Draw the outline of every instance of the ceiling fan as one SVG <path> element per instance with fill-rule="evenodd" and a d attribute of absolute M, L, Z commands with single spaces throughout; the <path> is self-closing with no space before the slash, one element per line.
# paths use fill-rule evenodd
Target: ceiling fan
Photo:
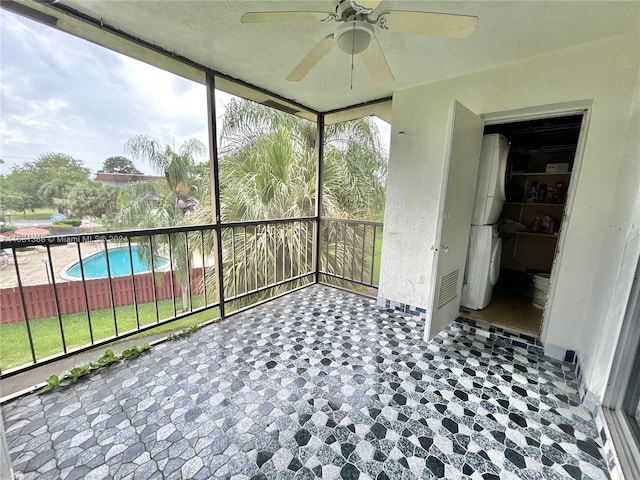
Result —
<path fill-rule="evenodd" d="M 333 48 L 337 44 L 338 48 L 352 57 L 359 54 L 374 84 L 381 87 L 391 84 L 395 80 L 375 33 L 376 29 L 396 32 L 413 33 L 457 39 L 466 39 L 474 32 L 477 22 L 477 17 L 464 15 L 415 11 L 392 11 L 382 10 L 374 16 L 374 12 L 383 0 L 339 0 L 333 12 L 309 11 L 292 11 L 248 12 L 241 17 L 241 23 L 283 23 L 320 22 L 329 23 L 334 22 L 338 24 L 336 30 L 323 38 L 296 66 L 286 78 L 289 82 L 300 82 Z"/>

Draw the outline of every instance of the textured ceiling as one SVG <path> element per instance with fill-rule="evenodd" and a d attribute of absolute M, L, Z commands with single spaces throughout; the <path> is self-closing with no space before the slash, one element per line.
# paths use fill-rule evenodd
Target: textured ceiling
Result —
<path fill-rule="evenodd" d="M 241 14 L 250 11 L 320 10 L 333 12 L 335 1 L 88 1 L 62 0 L 62 4 L 133 36 L 228 75 L 270 91 L 319 111 L 327 111 L 391 96 L 394 91 L 479 71 L 528 57 L 593 41 L 639 29 L 640 2 L 634 1 L 550 1 L 474 1 L 436 2 L 415 0 L 405 1 L 383 0 L 378 10 L 404 10 L 457 13 L 477 16 L 479 20 L 475 33 L 467 40 L 455 40 L 377 30 L 377 35 L 396 79 L 389 88 L 378 88 L 373 85 L 362 63 L 356 57 L 352 90 L 350 86 L 350 57 L 336 48 L 300 83 L 286 82 L 285 77 L 316 43 L 335 28 L 335 24 L 240 24 Z M 97 35 L 110 35 L 99 31 Z"/>

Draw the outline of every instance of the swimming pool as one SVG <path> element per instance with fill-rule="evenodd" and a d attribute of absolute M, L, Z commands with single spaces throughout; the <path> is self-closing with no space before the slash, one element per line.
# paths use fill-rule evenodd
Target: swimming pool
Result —
<path fill-rule="evenodd" d="M 132 255 L 130 256 L 128 247 L 122 247 L 110 248 L 108 252 L 110 272 L 112 277 L 124 276 L 131 275 L 131 258 L 133 261 L 133 272 L 137 274 L 151 271 L 151 264 L 150 260 L 147 256 L 138 254 L 138 246 L 131 246 Z M 101 251 L 84 258 L 82 261 L 85 279 L 107 278 L 107 261 L 105 251 Z M 79 261 L 64 268 L 60 274 L 62 278 L 69 280 L 78 280 L 82 279 L 80 264 Z M 157 271 L 168 264 L 169 260 L 163 257 L 156 256 L 154 262 L 154 267 Z"/>

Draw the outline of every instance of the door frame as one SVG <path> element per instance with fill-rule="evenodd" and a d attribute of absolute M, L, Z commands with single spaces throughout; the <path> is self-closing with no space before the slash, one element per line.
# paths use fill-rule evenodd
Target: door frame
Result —
<path fill-rule="evenodd" d="M 548 292 L 539 333 L 541 339 L 545 338 L 548 327 L 549 312 L 553 311 L 553 306 L 556 290 L 558 275 L 557 265 L 561 264 L 566 240 L 566 232 L 570 224 L 575 200 L 577 186 L 581 172 L 593 101 L 589 100 L 582 100 L 529 107 L 505 111 L 485 113 L 480 115 L 485 121 L 485 125 L 494 125 L 574 115 L 583 115 L 573 166 L 571 178 L 567 192 L 565 207 L 553 259 Z"/>
<path fill-rule="evenodd" d="M 636 443 L 637 433 L 635 436 L 623 410 L 624 405 L 630 386 L 632 375 L 638 371 L 639 366 L 633 363 L 640 355 L 640 257 L 636 269 L 636 270 L 616 348 L 616 353 L 602 403 L 602 412 L 610 431 L 612 441 L 623 473 L 630 478 L 640 478 L 640 450 L 640 446 Z M 639 389 L 638 384 L 634 388 Z"/>

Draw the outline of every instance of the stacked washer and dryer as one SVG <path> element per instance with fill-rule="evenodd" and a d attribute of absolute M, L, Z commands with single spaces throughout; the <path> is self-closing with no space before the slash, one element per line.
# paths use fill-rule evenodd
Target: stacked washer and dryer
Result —
<path fill-rule="evenodd" d="M 494 286 L 499 278 L 502 243 L 497 224 L 506 198 L 505 191 L 505 177 L 510 144 L 506 137 L 500 134 L 484 135 L 482 145 L 471 225 L 466 267 L 461 298 L 461 306 L 477 310 L 485 308 L 490 302 Z"/>

